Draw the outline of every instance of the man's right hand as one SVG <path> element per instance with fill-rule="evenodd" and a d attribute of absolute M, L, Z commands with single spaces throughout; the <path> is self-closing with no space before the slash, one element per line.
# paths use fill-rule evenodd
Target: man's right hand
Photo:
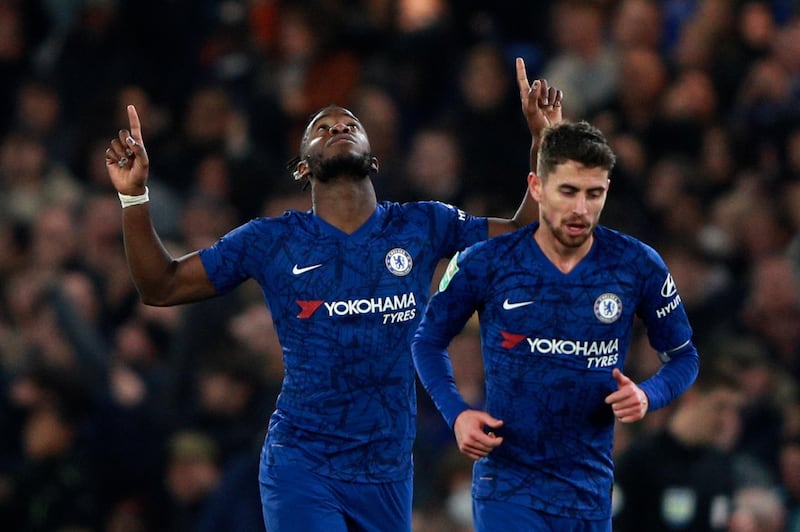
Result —
<path fill-rule="evenodd" d="M 118 138 L 112 139 L 105 153 L 105 160 L 108 173 L 114 186 L 119 193 L 127 195 L 140 195 L 144 193 L 149 171 L 149 159 L 143 142 L 139 117 L 133 105 L 128 105 L 127 109 L 130 127 L 130 131 L 125 129 L 119 130 Z"/>
<path fill-rule="evenodd" d="M 517 57 L 516 62 L 516 71 L 522 109 L 529 127 L 531 134 L 538 137 L 546 127 L 553 125 L 562 121 L 562 106 L 563 92 L 554 87 L 548 87 L 547 81 L 543 79 L 536 79 L 529 85 L 524 59 Z"/>
<path fill-rule="evenodd" d="M 503 442 L 503 438 L 494 434 L 491 430 L 501 428 L 504 422 L 494 418 L 486 412 L 474 410 L 464 410 L 456 419 L 453 427 L 459 450 L 473 460 L 477 460 L 488 455 L 492 450 Z M 484 428 L 489 428 L 488 434 Z"/>

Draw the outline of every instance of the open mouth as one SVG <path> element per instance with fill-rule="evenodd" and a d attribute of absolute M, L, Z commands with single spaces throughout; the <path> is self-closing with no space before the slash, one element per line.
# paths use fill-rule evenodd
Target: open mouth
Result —
<path fill-rule="evenodd" d="M 587 231 L 589 226 L 587 224 L 579 223 L 569 223 L 565 225 L 566 229 L 568 233 L 573 236 L 578 236 L 583 234 Z"/>

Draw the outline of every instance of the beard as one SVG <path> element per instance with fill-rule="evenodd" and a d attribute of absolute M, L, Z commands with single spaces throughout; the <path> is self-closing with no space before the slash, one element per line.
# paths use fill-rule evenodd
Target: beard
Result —
<path fill-rule="evenodd" d="M 328 159 L 322 159 L 316 156 L 308 156 L 307 159 L 311 176 L 324 183 L 330 182 L 336 178 L 343 178 L 358 181 L 368 178 L 373 173 L 372 162 L 373 157 L 371 153 L 365 153 L 360 155 L 350 154 L 338 155 Z"/>
<path fill-rule="evenodd" d="M 559 226 L 556 226 L 548 216 L 543 216 L 543 223 L 548 227 L 555 238 L 560 244 L 566 248 L 571 248 L 575 249 L 580 247 L 592 236 L 596 224 L 592 224 L 589 229 L 589 230 L 579 235 L 569 235 L 564 229 Z"/>

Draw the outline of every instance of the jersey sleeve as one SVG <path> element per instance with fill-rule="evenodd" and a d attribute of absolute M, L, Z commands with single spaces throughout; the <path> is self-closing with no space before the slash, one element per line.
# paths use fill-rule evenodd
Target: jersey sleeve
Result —
<path fill-rule="evenodd" d="M 414 336 L 411 347 L 415 366 L 421 382 L 447 423 L 452 428 L 455 420 L 461 412 L 470 408 L 457 389 L 452 366 L 447 349 L 453 338 L 460 333 L 469 319 L 479 307 L 481 298 L 478 288 L 486 285 L 466 268 L 471 250 L 456 253 L 451 260 L 436 292 L 430 301 Z"/>
<path fill-rule="evenodd" d="M 252 226 L 248 223 L 231 231 L 209 247 L 199 251 L 199 255 L 210 280 L 219 294 L 227 293 L 246 280 L 251 276 L 247 267 L 248 261 L 246 260 L 249 244 L 254 239 Z"/>
<path fill-rule="evenodd" d="M 648 397 L 651 411 L 665 406 L 686 390 L 695 380 L 699 366 L 699 355 L 692 341 L 692 330 L 682 301 L 676 285 L 663 260 L 652 248 L 646 247 L 647 256 L 644 291 L 639 313 L 645 324 L 650 344 L 658 353 L 663 365 L 655 375 L 639 384 Z"/>
<path fill-rule="evenodd" d="M 488 239 L 488 218 L 474 216 L 454 206 L 441 202 L 431 201 L 423 203 L 433 210 L 436 230 L 440 234 L 443 245 L 441 252 L 443 256 L 450 257 L 458 251 L 463 250 L 472 245 Z"/>

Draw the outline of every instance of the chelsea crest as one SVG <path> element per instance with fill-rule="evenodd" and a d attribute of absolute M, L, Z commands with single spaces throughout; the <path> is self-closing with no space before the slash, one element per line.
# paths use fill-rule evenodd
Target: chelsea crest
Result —
<path fill-rule="evenodd" d="M 393 275 L 400 276 L 405 276 L 409 274 L 413 265 L 413 261 L 411 255 L 405 250 L 401 248 L 394 248 L 387 253 L 385 257 L 385 263 L 386 267 Z"/>
<path fill-rule="evenodd" d="M 616 294 L 610 293 L 605 293 L 599 296 L 598 296 L 594 303 L 594 313 L 597 319 L 604 323 L 613 323 L 619 318 L 622 312 L 622 301 Z"/>

